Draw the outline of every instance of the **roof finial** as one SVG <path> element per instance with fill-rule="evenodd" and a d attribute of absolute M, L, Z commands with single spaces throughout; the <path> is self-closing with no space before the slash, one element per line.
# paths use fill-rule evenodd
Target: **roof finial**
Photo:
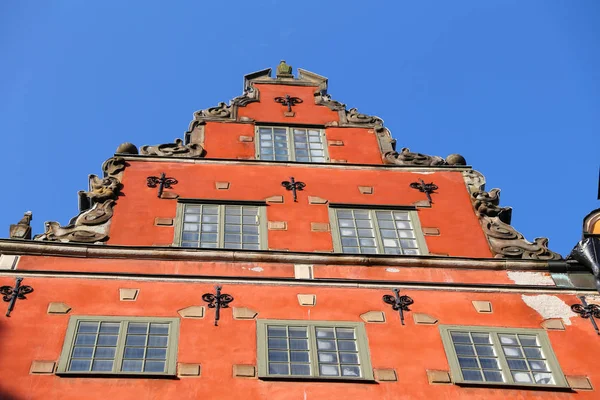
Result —
<path fill-rule="evenodd" d="M 285 60 L 281 60 L 279 65 L 277 67 L 277 73 L 276 73 L 278 78 L 293 78 L 292 69 L 291 65 L 286 64 Z"/>

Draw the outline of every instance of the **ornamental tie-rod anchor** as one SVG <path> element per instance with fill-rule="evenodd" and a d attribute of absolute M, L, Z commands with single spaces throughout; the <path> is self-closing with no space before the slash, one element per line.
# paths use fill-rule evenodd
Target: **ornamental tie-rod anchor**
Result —
<path fill-rule="evenodd" d="M 161 177 L 151 176 L 147 177 L 147 186 L 151 188 L 159 187 L 158 192 L 158 197 L 161 198 L 164 188 L 170 189 L 174 185 L 179 182 L 174 178 L 167 178 L 164 172 L 159 176 Z"/>
<path fill-rule="evenodd" d="M 399 289 L 395 288 L 391 290 L 394 292 L 394 296 L 388 295 L 384 295 L 382 299 L 386 303 L 392 305 L 393 310 L 398 311 L 401 320 L 401 324 L 405 326 L 404 319 L 404 311 L 409 311 L 411 310 L 407 307 L 415 302 L 410 296 L 404 295 L 400 296 Z"/>
<path fill-rule="evenodd" d="M 0 292 L 3 296 L 3 300 L 9 303 L 8 309 L 6 313 L 6 317 L 10 317 L 10 314 L 14 308 L 17 299 L 25 300 L 26 299 L 25 295 L 33 292 L 33 287 L 25 285 L 21 286 L 21 283 L 23 279 L 22 277 L 17 277 L 14 288 L 9 286 L 4 286 L 0 287 Z"/>
<path fill-rule="evenodd" d="M 597 334 L 600 335 L 600 331 L 596 322 L 594 318 L 600 318 L 600 306 L 593 304 L 588 304 L 586 301 L 584 296 L 579 297 L 581 304 L 575 304 L 571 305 L 571 310 L 580 315 L 580 317 L 585 319 L 589 319 Z"/>
<path fill-rule="evenodd" d="M 302 191 L 306 186 L 307 185 L 303 182 L 298 181 L 297 183 L 294 178 L 295 177 L 290 177 L 290 181 L 285 181 L 281 182 L 282 186 L 286 188 L 286 190 L 294 192 L 293 193 L 293 198 L 294 202 L 297 202 L 297 191 Z"/>
<path fill-rule="evenodd" d="M 288 107 L 287 112 L 290 113 L 292 112 L 292 106 L 299 104 L 303 102 L 303 100 L 297 97 L 292 97 L 289 95 L 284 96 L 286 97 L 276 97 L 275 96 L 274 101 Z"/>
<path fill-rule="evenodd" d="M 215 286 L 216 294 L 206 293 L 202 295 L 202 300 L 208 303 L 208 308 L 215 308 L 215 321 L 214 325 L 218 327 L 218 322 L 220 318 L 220 308 L 228 308 L 230 303 L 234 300 L 233 296 L 226 294 L 221 293 L 222 286 L 218 285 Z"/>
<path fill-rule="evenodd" d="M 421 179 L 419 179 L 419 182 L 414 182 L 410 184 L 411 188 L 419 190 L 421 192 L 426 194 L 427 198 L 430 203 L 434 203 L 432 201 L 431 194 L 436 192 L 434 191 L 438 189 L 438 186 L 431 182 L 432 183 L 426 183 Z"/>

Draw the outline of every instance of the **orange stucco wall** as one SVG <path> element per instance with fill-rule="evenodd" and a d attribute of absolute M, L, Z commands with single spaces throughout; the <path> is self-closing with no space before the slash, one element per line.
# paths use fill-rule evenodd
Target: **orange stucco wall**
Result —
<path fill-rule="evenodd" d="M 260 92 L 260 101 L 252 103 L 238 109 L 238 113 L 239 117 L 248 117 L 264 123 L 275 122 L 290 124 L 316 124 L 323 125 L 330 122 L 340 121 L 338 113 L 324 106 L 317 106 L 314 101 L 314 93 L 317 87 L 307 86 L 290 86 L 266 84 L 256 84 L 255 86 Z M 302 103 L 293 106 L 293 112 L 296 114 L 292 117 L 286 117 L 284 114 L 288 107 L 274 101 L 274 97 L 284 97 L 287 95 L 302 99 Z"/>
<path fill-rule="evenodd" d="M 386 205 L 410 205 L 425 198 L 424 194 L 411 188 L 410 183 L 421 179 L 438 184 L 440 190 L 432 196 L 434 203 L 431 208 L 418 208 L 418 214 L 422 226 L 439 228 L 440 236 L 427 236 L 426 241 L 430 252 L 448 254 L 454 256 L 491 257 L 489 247 L 473 210 L 461 173 L 452 171 L 424 174 L 394 169 L 369 170 L 365 169 L 338 169 L 275 165 L 258 165 L 254 163 L 242 163 L 235 165 L 138 162 L 130 161 L 123 178 L 123 196 L 119 198 L 112 221 L 109 244 L 134 245 L 172 244 L 174 232 L 172 227 L 154 226 L 155 217 L 176 217 L 176 201 L 156 198 L 156 190 L 146 187 L 146 177 L 166 171 L 180 182 L 171 189 L 182 198 L 238 200 L 262 200 L 275 195 L 284 195 L 284 204 L 268 204 L 266 218 L 270 221 L 288 221 L 287 231 L 268 231 L 268 245 L 270 249 L 297 251 L 332 251 L 333 245 L 330 232 L 311 232 L 311 222 L 329 223 L 328 205 L 312 205 L 308 203 L 308 196 L 320 197 L 335 203 Z M 291 175 L 307 184 L 305 190 L 299 193 L 298 203 L 293 203 L 290 193 L 281 186 L 281 181 L 288 180 Z M 359 193 L 358 186 L 371 186 L 375 189 L 371 196 Z M 230 182 L 230 190 L 216 190 L 215 181 Z"/>
<path fill-rule="evenodd" d="M 360 314 L 374 310 L 385 311 L 386 323 L 366 323 L 372 368 L 395 368 L 398 374 L 398 381 L 367 384 L 346 382 L 287 382 L 232 378 L 232 364 L 256 364 L 256 326 L 254 320 L 234 320 L 230 309 L 224 310 L 218 327 L 213 326 L 215 310 L 207 310 L 204 319 L 181 319 L 178 362 L 202 364 L 201 378 L 171 379 L 58 377 L 54 375 L 32 375 L 28 373 L 32 360 L 58 360 L 70 315 L 178 317 L 177 310 L 193 305 L 202 305 L 201 294 L 213 291 L 213 283 L 153 282 L 98 279 L 44 278 L 29 277 L 26 282 L 37 290 L 25 300 L 19 300 L 11 317 L 0 319 L 0 353 L 5 361 L 0 364 L 0 376 L 6 377 L 0 383 L 0 399 L 127 399 L 194 399 L 198 398 L 225 399 L 287 399 L 340 398 L 340 394 L 349 399 L 560 399 L 597 399 L 597 392 L 566 393 L 557 391 L 489 388 L 466 388 L 453 385 L 428 385 L 426 369 L 449 370 L 437 325 L 414 325 L 411 313 L 426 313 L 438 318 L 440 324 L 450 324 L 538 328 L 543 319 L 537 312 L 524 304 L 519 293 L 482 293 L 402 289 L 416 301 L 406 315 L 406 326 L 401 325 L 397 314 L 380 300 L 385 290 L 356 288 L 262 286 L 229 284 L 223 290 L 235 297 L 232 307 L 246 307 L 257 311 L 259 318 L 361 322 Z M 565 331 L 548 332 L 554 350 L 564 373 L 568 375 L 587 375 L 594 383 L 600 379 L 600 370 L 596 368 L 600 347 L 592 345 L 599 339 L 587 321 L 577 317 L 570 320 Z M 48 302 L 66 302 L 72 309 L 69 315 L 50 315 L 46 313 Z M 491 301 L 495 312 L 486 315 L 477 313 L 470 303 L 473 299 Z M 137 302 L 120 302 L 118 288 L 136 288 L 140 290 Z M 318 302 L 313 308 L 298 305 L 297 294 L 315 294 Z M 568 304 L 578 301 L 574 295 L 556 296 Z M 11 280 L 0 277 L 0 284 L 11 284 Z"/>

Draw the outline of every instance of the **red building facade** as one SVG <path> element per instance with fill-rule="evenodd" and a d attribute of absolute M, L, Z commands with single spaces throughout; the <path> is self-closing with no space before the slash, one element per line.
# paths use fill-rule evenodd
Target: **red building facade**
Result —
<path fill-rule="evenodd" d="M 90 175 L 89 190 L 80 192 L 80 212 L 67 227 L 48 221 L 45 232 L 32 238 L 29 213 L 10 229 L 11 238 L 0 240 L 0 283 L 9 301 L 16 283 L 34 290 L 15 300 L 9 317 L 0 320 L 0 351 L 6 361 L 0 364 L 0 399 L 124 399 L 134 397 L 148 399 L 295 399 L 337 398 L 410 399 L 598 398 L 600 339 L 585 311 L 600 301 L 591 272 L 549 250 L 545 238 L 529 242 L 510 225 L 511 208 L 499 206 L 499 190 L 485 191 L 485 178 L 456 153 L 445 158 L 398 150 L 382 120 L 351 109 L 327 95 L 327 78 L 300 69 L 296 78 L 283 61 L 272 78 L 270 68 L 245 76 L 244 93 L 228 103 L 196 112 L 184 139 L 162 145 L 137 147 L 126 142 L 102 166 L 103 177 Z"/>

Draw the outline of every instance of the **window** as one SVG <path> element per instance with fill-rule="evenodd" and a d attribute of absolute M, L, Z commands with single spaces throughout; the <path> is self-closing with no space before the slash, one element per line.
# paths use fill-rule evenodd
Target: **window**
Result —
<path fill-rule="evenodd" d="M 458 383 L 487 384 L 494 385 L 501 384 L 567 387 L 566 382 L 552 349 L 545 331 L 536 329 L 531 329 L 454 326 L 445 326 L 441 325 L 440 329 L 454 381 Z"/>
<path fill-rule="evenodd" d="M 257 320 L 258 358 L 259 376 L 265 378 L 309 378 L 332 379 L 373 380 L 366 336 L 363 323 L 346 322 L 297 321 L 291 320 Z"/>
<path fill-rule="evenodd" d="M 399 209 L 395 210 L 346 208 L 337 208 L 334 204 L 331 210 L 332 230 L 334 237 L 334 247 L 336 252 L 347 253 L 374 254 L 414 255 L 427 254 L 426 246 L 421 231 L 416 211 Z"/>
<path fill-rule="evenodd" d="M 320 129 L 308 128 L 266 127 L 256 127 L 257 158 L 264 160 L 289 161 L 312 162 L 325 162 L 329 161 L 324 143 L 325 139 L 324 131 Z"/>
<path fill-rule="evenodd" d="M 176 231 L 175 243 L 183 247 L 240 249 L 257 250 L 266 248 L 266 238 L 265 225 L 260 223 L 264 218 L 264 207 L 256 204 L 232 205 L 188 203 L 179 203 L 178 213 L 179 217 L 178 224 Z"/>
<path fill-rule="evenodd" d="M 171 375 L 175 374 L 179 320 L 175 318 L 110 317 L 86 316 L 75 316 L 70 319 L 63 349 L 58 368 L 58 373 L 73 374 L 112 374 Z"/>

